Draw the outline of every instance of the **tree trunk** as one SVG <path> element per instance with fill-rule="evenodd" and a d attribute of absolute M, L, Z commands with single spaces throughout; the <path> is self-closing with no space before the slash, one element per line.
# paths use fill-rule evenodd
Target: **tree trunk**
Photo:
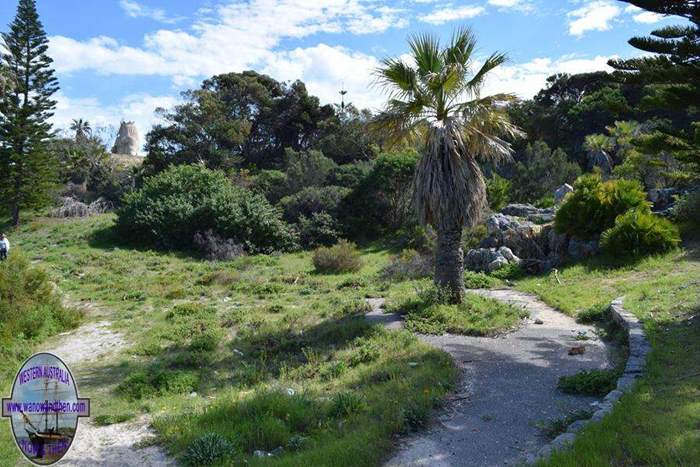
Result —
<path fill-rule="evenodd" d="M 446 290 L 450 293 L 451 303 L 461 303 L 464 295 L 463 270 L 463 252 L 461 245 L 462 229 L 458 224 L 445 229 L 437 228 L 437 235 L 436 261 L 435 272 L 435 284 Z"/>
<path fill-rule="evenodd" d="M 15 227 L 19 227 L 20 225 L 20 208 L 18 204 L 14 202 L 11 208 L 12 225 Z"/>

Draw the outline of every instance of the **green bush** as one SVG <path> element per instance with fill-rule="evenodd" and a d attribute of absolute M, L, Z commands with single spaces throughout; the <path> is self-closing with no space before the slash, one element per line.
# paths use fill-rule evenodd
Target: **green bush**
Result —
<path fill-rule="evenodd" d="M 209 170 L 200 166 L 184 165 L 173 167 L 152 177 L 146 179 L 142 188 L 126 196 L 118 212 L 117 229 L 125 238 L 166 247 L 191 248 L 195 233 L 211 230 L 220 237 L 234 239 L 252 253 L 292 249 L 295 245 L 295 237 L 290 226 L 283 222 L 278 211 L 261 195 L 230 183 L 223 172 Z"/>
<path fill-rule="evenodd" d="M 499 280 L 486 274 L 482 272 L 465 271 L 464 276 L 464 284 L 467 289 L 486 289 L 494 287 L 500 284 Z"/>
<path fill-rule="evenodd" d="M 289 195 L 288 178 L 284 172 L 277 170 L 261 170 L 253 179 L 253 189 L 264 196 L 271 204 L 276 204 L 285 196 Z"/>
<path fill-rule="evenodd" d="M 117 392 L 122 396 L 129 400 L 139 400 L 150 397 L 163 396 L 171 394 L 182 394 L 189 393 L 196 390 L 199 384 L 199 376 L 195 373 L 188 371 L 164 370 L 154 370 L 150 371 L 141 371 L 133 372 L 120 383 L 117 387 Z"/>
<path fill-rule="evenodd" d="M 577 180 L 574 185 L 574 193 L 570 194 L 557 212 L 555 219 L 555 227 L 558 233 L 565 233 L 581 239 L 597 238 L 602 232 L 614 226 L 617 217 L 632 209 L 636 209 L 642 212 L 650 212 L 650 203 L 648 203 L 645 191 L 639 182 L 631 180 L 616 180 L 602 181 L 599 175 L 584 175 Z"/>
<path fill-rule="evenodd" d="M 381 270 L 380 276 L 383 280 L 393 282 L 399 282 L 429 277 L 432 273 L 434 268 L 433 263 L 433 259 L 431 255 L 422 254 L 412 249 L 407 249 L 402 251 L 400 255 L 393 257 L 388 265 Z"/>
<path fill-rule="evenodd" d="M 700 225 L 700 189 L 682 196 L 673 208 L 672 213 L 673 218 L 676 222 L 683 223 L 688 223 L 696 225 Z"/>
<path fill-rule="evenodd" d="M 32 347 L 32 341 L 37 341 L 54 334 L 77 326 L 82 318 L 82 312 L 62 305 L 61 299 L 44 270 L 31 266 L 29 260 L 17 249 L 13 249 L 7 260 L 0 263 L 0 356 L 3 361 L 17 360 L 28 356 Z M 8 364 L 6 370 L 12 372 L 13 365 Z M 0 376 L 4 371 L 0 370 Z"/>
<path fill-rule="evenodd" d="M 310 248 L 335 244 L 338 240 L 340 236 L 340 231 L 337 220 L 324 211 L 314 213 L 308 218 L 302 215 L 299 219 L 297 225 L 301 245 L 306 248 Z"/>
<path fill-rule="evenodd" d="M 192 442 L 189 446 L 185 454 L 185 461 L 187 465 L 197 466 L 204 465 L 212 465 L 230 456 L 234 451 L 234 446 L 224 437 L 216 433 L 207 433 Z"/>
<path fill-rule="evenodd" d="M 336 274 L 340 273 L 355 272 L 362 268 L 362 260 L 355 244 L 344 240 L 342 240 L 335 245 L 330 247 L 321 247 L 315 250 L 312 259 L 316 272 Z"/>
<path fill-rule="evenodd" d="M 676 248 L 680 243 L 680 235 L 677 227 L 669 221 L 653 214 L 642 210 L 631 210 L 617 218 L 613 227 L 602 233 L 601 240 L 601 246 L 604 252 L 613 255 L 646 255 L 660 253 Z"/>
<path fill-rule="evenodd" d="M 303 189 L 293 195 L 285 197 L 279 202 L 284 212 L 285 219 L 290 222 L 296 222 L 303 216 L 310 218 L 314 213 L 325 212 L 333 216 L 337 216 L 341 202 L 350 193 L 350 189 L 341 187 L 331 186 L 319 187 L 311 186 Z"/>
<path fill-rule="evenodd" d="M 495 173 L 490 178 L 486 180 L 487 197 L 490 209 L 495 212 L 498 212 L 506 206 L 510 198 L 511 182 Z"/>
<path fill-rule="evenodd" d="M 572 376 L 564 376 L 559 379 L 558 387 L 564 392 L 570 394 L 578 394 L 594 396 L 603 396 L 615 388 L 618 375 L 616 371 L 592 369 L 593 370 L 584 370 Z"/>

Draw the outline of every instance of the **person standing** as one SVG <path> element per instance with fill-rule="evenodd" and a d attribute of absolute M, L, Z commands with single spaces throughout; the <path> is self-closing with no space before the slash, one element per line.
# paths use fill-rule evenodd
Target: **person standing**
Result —
<path fill-rule="evenodd" d="M 10 248 L 10 243 L 4 233 L 0 233 L 0 261 L 3 261 L 7 259 Z"/>

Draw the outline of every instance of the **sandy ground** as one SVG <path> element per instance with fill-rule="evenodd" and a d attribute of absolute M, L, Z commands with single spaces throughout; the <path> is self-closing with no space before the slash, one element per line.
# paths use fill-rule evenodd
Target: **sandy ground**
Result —
<path fill-rule="evenodd" d="M 169 460 L 163 451 L 158 446 L 139 447 L 155 436 L 147 418 L 106 426 L 97 426 L 88 419 L 80 419 L 76 436 L 68 453 L 58 465 L 83 467 L 102 466 L 113 467 L 124 466 L 157 467 L 174 465 L 173 461 Z M 60 356 L 71 369 L 76 379 L 80 380 L 83 364 L 88 370 L 89 364 L 98 359 L 110 358 L 129 345 L 123 335 L 110 329 L 111 323 L 105 319 L 98 322 L 88 323 L 71 332 L 60 335 L 57 343 L 46 350 Z M 89 393 L 81 392 L 80 397 L 91 397 Z M 19 465 L 29 465 L 23 461 Z"/>
<path fill-rule="evenodd" d="M 592 327 L 579 324 L 569 317 L 549 307 L 532 296 L 511 290 L 480 290 L 475 293 L 529 309 L 530 316 L 517 331 L 495 338 L 485 338 L 454 335 L 420 336 L 422 340 L 451 354 L 462 373 L 462 381 L 457 391 L 430 429 L 403 440 L 396 455 L 388 461 L 387 466 L 433 466 L 437 467 L 518 465 L 531 458 L 547 441 L 536 426 L 537 422 L 559 418 L 576 409 L 591 409 L 594 398 L 562 394 L 556 387 L 560 376 L 574 374 L 583 369 L 610 367 L 609 349 L 596 335 Z M 385 315 L 381 318 L 380 302 L 372 301 L 373 312 L 369 319 L 396 328 L 397 315 Z M 568 349 L 583 344 L 586 349 L 583 355 L 568 356 Z M 578 333 L 585 333 L 589 340 L 575 340 Z"/>

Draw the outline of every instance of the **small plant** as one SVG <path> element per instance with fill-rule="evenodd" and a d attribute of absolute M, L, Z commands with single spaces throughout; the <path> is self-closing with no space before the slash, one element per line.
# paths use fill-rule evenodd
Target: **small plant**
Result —
<path fill-rule="evenodd" d="M 346 417 L 365 410 L 367 404 L 364 397 L 353 392 L 345 391 L 346 392 L 341 392 L 334 395 L 331 400 L 331 407 L 329 412 L 329 416 L 339 418 Z"/>
<path fill-rule="evenodd" d="M 464 276 L 464 284 L 467 289 L 474 289 L 491 288 L 500 284 L 499 280 L 482 272 L 465 271 Z"/>
<path fill-rule="evenodd" d="M 316 272 L 326 274 L 335 274 L 353 272 L 360 270 L 363 264 L 358 250 L 355 244 L 341 239 L 339 243 L 331 247 L 321 247 L 315 250 L 313 254 L 313 262 Z"/>
<path fill-rule="evenodd" d="M 662 253 L 678 247 L 680 243 L 680 235 L 677 227 L 667 220 L 643 210 L 631 210 L 617 218 L 613 227 L 602 233 L 601 244 L 603 251 L 610 255 L 626 255 L 635 256 Z"/>
<path fill-rule="evenodd" d="M 696 190 L 689 193 L 679 199 L 678 200 L 672 210 L 672 216 L 674 220 L 679 223 L 688 223 L 697 225 L 700 224 L 700 190 Z"/>
<path fill-rule="evenodd" d="M 406 432 L 418 431 L 425 427 L 429 418 L 430 408 L 425 404 L 421 404 L 417 402 L 413 402 L 403 409 L 402 413 Z"/>
<path fill-rule="evenodd" d="M 592 412 L 588 410 L 575 410 L 566 415 L 565 417 L 541 422 L 536 425 L 547 439 L 553 439 L 566 431 L 569 425 L 579 420 L 587 420 L 592 416 Z"/>
<path fill-rule="evenodd" d="M 420 279 L 431 275 L 434 267 L 432 256 L 421 254 L 415 250 L 408 249 L 403 251 L 400 255 L 393 257 L 390 263 L 381 270 L 380 275 L 383 280 L 394 282 L 401 282 L 407 280 L 411 280 Z"/>
<path fill-rule="evenodd" d="M 134 414 L 128 413 L 127 414 L 111 415 L 104 415 L 106 414 L 95 416 L 93 420 L 97 426 L 106 426 L 125 422 L 134 418 Z"/>
<path fill-rule="evenodd" d="M 489 206 L 492 211 L 497 212 L 504 208 L 508 202 L 510 198 L 511 182 L 495 173 L 494 173 L 491 178 L 487 179 L 486 183 L 487 195 Z"/>
<path fill-rule="evenodd" d="M 600 305 L 595 305 L 577 314 L 577 321 L 580 323 L 587 324 L 604 321 L 606 319 L 608 310 L 608 306 L 603 304 L 598 304 Z"/>
<path fill-rule="evenodd" d="M 241 256 L 245 255 L 245 250 L 243 246 L 232 239 L 226 239 L 216 234 L 210 229 L 204 232 L 196 232 L 193 239 L 195 245 L 204 255 L 207 260 L 212 261 L 229 261 Z"/>
<path fill-rule="evenodd" d="M 564 376 L 559 379 L 558 388 L 564 392 L 570 394 L 579 394 L 595 396 L 603 396 L 614 389 L 618 375 L 616 371 L 593 369 L 591 370 L 584 370 L 572 376 Z"/>
<path fill-rule="evenodd" d="M 232 443 L 222 436 L 216 433 L 207 433 L 192 442 L 189 446 L 185 454 L 184 459 L 187 464 L 192 466 L 207 465 L 212 465 L 232 455 L 234 451 Z"/>
<path fill-rule="evenodd" d="M 289 440 L 287 444 L 287 448 L 291 451 L 300 451 L 306 444 L 307 439 L 303 436 L 297 434 L 292 436 Z"/>

